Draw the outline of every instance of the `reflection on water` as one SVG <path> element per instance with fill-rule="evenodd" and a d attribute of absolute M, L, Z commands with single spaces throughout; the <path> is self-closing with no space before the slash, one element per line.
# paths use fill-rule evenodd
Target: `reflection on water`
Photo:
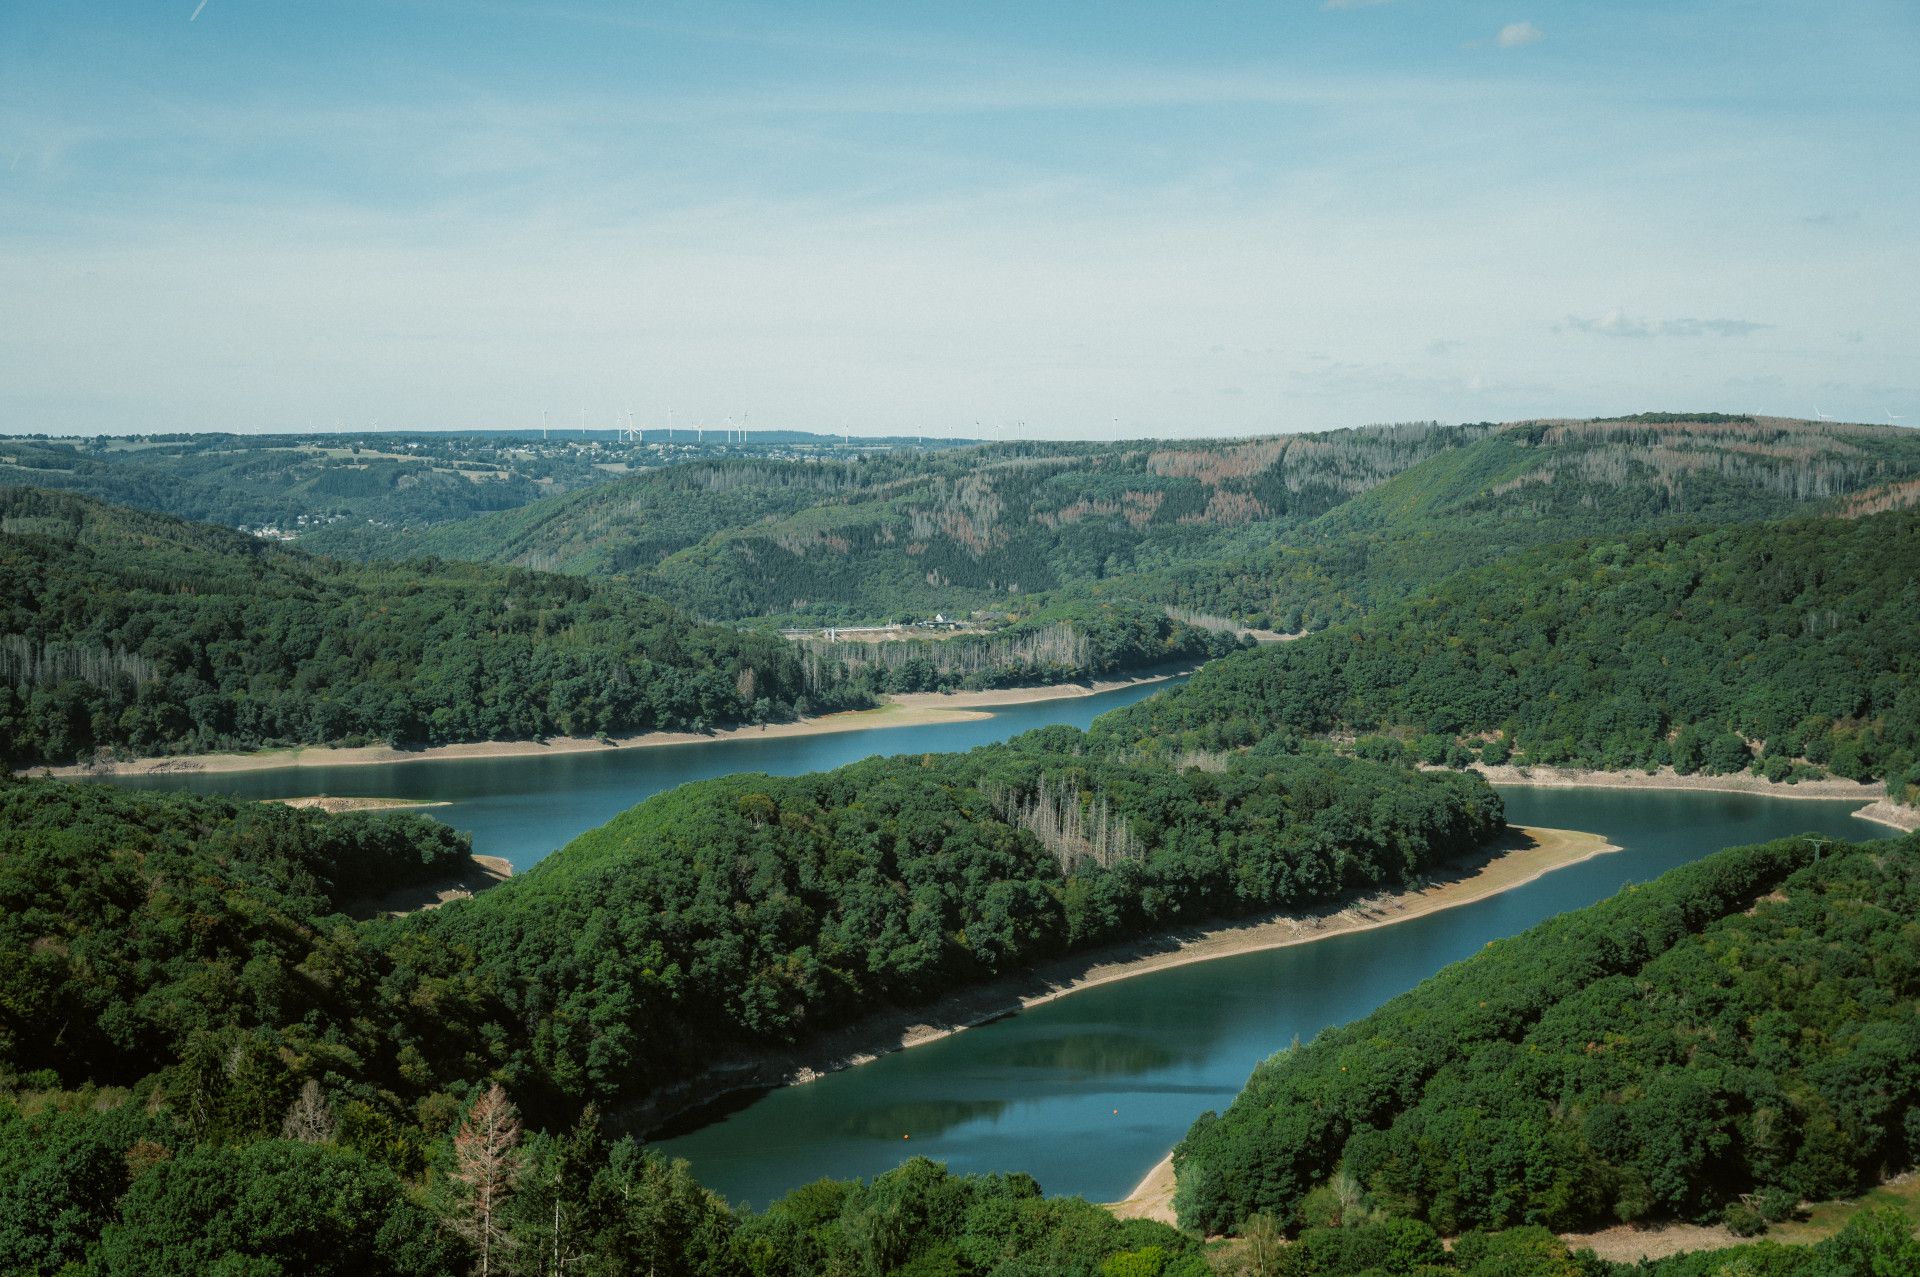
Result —
<path fill-rule="evenodd" d="M 1105 1077 L 1132 1076 L 1167 1068 L 1184 1059 L 1200 1059 L 1205 1053 L 1197 1048 L 1182 1052 L 1171 1043 L 1134 1034 L 1115 1032 L 1076 1033 L 1065 1030 L 1044 1038 L 998 1042 L 981 1054 L 983 1063 L 1016 1068 L 1048 1070 L 1077 1077 Z"/>
<path fill-rule="evenodd" d="M 935 1135 L 972 1120 L 996 1121 L 1008 1107 L 1007 1101 L 994 1099 L 977 1100 L 928 1100 L 901 1102 L 860 1110 L 848 1116 L 838 1127 L 839 1134 L 854 1138 L 900 1141 L 906 1138 Z"/>
<path fill-rule="evenodd" d="M 1594 830 L 1624 847 L 1498 896 L 1386 927 L 1297 946 L 1184 966 L 1101 986 L 800 1086 L 773 1091 L 720 1121 L 657 1143 L 663 1153 L 689 1159 L 702 1181 L 733 1198 L 761 1203 L 822 1176 L 873 1176 L 913 1153 L 935 1157 L 959 1171 L 1026 1171 L 1049 1191 L 1117 1201 L 1177 1142 L 1200 1111 L 1227 1105 L 1257 1062 L 1290 1043 L 1362 1015 L 1441 968 L 1559 912 L 1593 902 L 1721 847 L 1811 831 L 1860 841 L 1885 832 L 1850 817 L 1853 804 L 1712 794 L 1516 789 L 1503 790 L 1513 823 Z M 922 1128 L 904 1115 L 938 1114 Z"/>

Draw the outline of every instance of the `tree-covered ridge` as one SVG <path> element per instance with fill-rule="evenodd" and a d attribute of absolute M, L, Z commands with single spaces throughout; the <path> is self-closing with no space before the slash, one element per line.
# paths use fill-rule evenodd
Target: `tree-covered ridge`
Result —
<path fill-rule="evenodd" d="M 368 740 L 415 744 L 706 727 L 780 717 L 836 703 L 832 680 L 808 681 L 790 644 L 696 623 L 659 601 L 614 584 L 480 565 L 420 562 L 360 566 L 327 560 L 237 533 L 37 490 L 0 488 L 0 754 L 10 763 L 70 762 L 103 747 L 154 753 Z"/>
<path fill-rule="evenodd" d="M 1239 746 L 1279 729 L 1299 734 L 1387 730 L 1448 741 L 1498 736 L 1484 752 L 1488 760 L 1621 768 L 1670 764 L 1682 771 L 1732 771 L 1753 765 L 1781 780 L 1810 765 L 1855 779 L 1886 778 L 1896 796 L 1920 782 L 1920 590 L 1920 514 L 1907 511 L 1853 520 L 1802 521 L 1569 542 L 1457 576 L 1419 598 L 1379 609 L 1365 622 L 1213 663 L 1178 690 L 1101 720 L 1101 736 L 1174 748 Z"/>
<path fill-rule="evenodd" d="M 1197 662 L 1235 652 L 1252 643 L 1228 629 L 1173 615 L 1164 607 L 1125 599 L 1071 599 L 1050 604 L 986 634 L 865 642 L 821 636 L 799 639 L 810 681 L 818 679 L 836 687 L 849 683 L 873 694 L 1004 687 L 1092 680 L 1173 663 Z"/>
<path fill-rule="evenodd" d="M 1726 851 L 1489 947 L 1361 1019 L 1262 1063 L 1226 1113 L 1201 1117 L 1176 1153 L 1182 1223 L 1209 1230 L 1232 1227 L 1256 1213 L 1299 1225 L 1335 1177 L 1384 1213 L 1426 1220 L 1442 1230 L 1538 1222 L 1557 1229 L 1605 1221 L 1730 1216 L 1851 1193 L 1920 1157 L 1920 836 L 1898 841 L 1825 847 L 1806 838 Z"/>
<path fill-rule="evenodd" d="M 964 755 L 871 760 L 823 774 L 788 778 L 748 775 L 691 784 L 647 801 L 494 890 L 407 925 L 447 945 L 471 950 L 529 1035 L 530 1068 L 566 1095 L 611 1101 L 699 1071 L 722 1049 L 786 1044 L 886 1004 L 911 1005 L 1071 949 L 1151 933 L 1178 922 L 1321 902 L 1348 890 L 1397 883 L 1486 840 L 1501 827 L 1501 802 L 1477 777 L 1423 774 L 1352 759 L 1251 755 L 1222 772 L 1085 755 L 1079 732 L 1058 727 Z"/>
<path fill-rule="evenodd" d="M 426 531 L 418 544 L 433 553 L 601 575 L 620 574 L 700 615 L 725 618 L 797 614 L 828 620 L 960 611 L 1019 602 L 1031 594 L 1118 577 L 1236 546 L 1255 530 L 1308 520 L 1418 462 L 1478 435 L 1480 429 L 1404 426 L 1230 442 L 1006 445 L 809 464 L 743 461 L 675 467 L 632 477 L 519 510 Z M 416 552 L 410 539 L 391 538 L 387 553 Z"/>
<path fill-rule="evenodd" d="M 1143 597 L 1237 617 L 1247 624 L 1295 632 L 1357 618 L 1384 604 L 1415 595 L 1463 570 L 1493 564 L 1526 550 L 1579 537 L 1620 538 L 1661 528 L 1778 520 L 1800 513 L 1860 513 L 1863 506 L 1898 504 L 1887 493 L 1920 474 L 1920 432 L 1885 427 L 1703 414 L 1645 414 L 1620 420 L 1536 422 L 1492 428 L 1370 489 L 1299 529 L 1226 554 L 1203 557 L 1143 576 L 1134 587 Z"/>
<path fill-rule="evenodd" d="M 475 1029 L 483 999 L 461 976 L 435 968 L 420 944 L 375 944 L 339 911 L 347 901 L 397 884 L 443 876 L 469 857 L 468 840 L 437 822 L 414 815 L 335 815 L 180 794 L 135 793 L 100 786 L 0 781 L 0 1077 L 36 1076 L 43 1085 L 160 1085 L 204 1138 L 246 1138 L 275 1131 L 302 1081 L 314 1078 L 384 1121 L 438 1086 L 486 1069 L 487 1046 Z"/>
<path fill-rule="evenodd" d="M 0 483 L 72 492 L 108 502 L 231 527 L 268 528 L 291 538 L 331 527 L 408 524 L 420 526 L 511 508 L 609 479 L 599 465 L 614 453 L 587 440 L 542 441 L 538 434 L 365 432 L 247 435 L 213 433 L 122 438 L 0 437 Z"/>

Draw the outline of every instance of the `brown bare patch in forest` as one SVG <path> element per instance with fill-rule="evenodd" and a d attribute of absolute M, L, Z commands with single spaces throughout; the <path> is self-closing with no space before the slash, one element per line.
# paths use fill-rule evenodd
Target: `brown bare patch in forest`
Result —
<path fill-rule="evenodd" d="M 1286 454 L 1291 441 L 1284 439 L 1267 439 L 1232 446 L 1202 449 L 1157 451 L 1148 456 L 1148 467 L 1153 473 L 1166 477 L 1192 477 L 1215 489 L 1228 480 L 1249 478 L 1270 468 Z"/>
<path fill-rule="evenodd" d="M 1135 529 L 1147 527 L 1165 500 L 1164 492 L 1130 490 L 1123 493 L 1118 501 L 1103 499 L 1082 499 L 1053 511 L 1036 511 L 1031 516 L 1033 521 L 1051 529 L 1078 522 L 1085 518 L 1121 516 Z"/>
<path fill-rule="evenodd" d="M 1268 509 L 1264 504 L 1249 494 L 1216 488 L 1210 495 L 1207 507 L 1202 513 L 1181 516 L 1179 522 L 1183 524 L 1201 524 L 1224 527 L 1238 526 L 1267 517 Z"/>
<path fill-rule="evenodd" d="M 1840 512 L 1841 518 L 1858 518 L 1889 511 L 1908 508 L 1920 503 L 1920 479 L 1913 479 L 1878 486 L 1859 493 L 1850 498 Z"/>

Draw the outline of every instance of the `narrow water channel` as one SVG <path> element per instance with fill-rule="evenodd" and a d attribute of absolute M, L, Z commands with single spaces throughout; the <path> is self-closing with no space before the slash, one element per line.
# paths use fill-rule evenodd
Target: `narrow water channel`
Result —
<path fill-rule="evenodd" d="M 394 797 L 449 804 L 427 812 L 472 835 L 476 853 L 504 857 L 520 872 L 587 829 L 597 827 L 650 796 L 691 781 L 744 772 L 792 775 L 831 769 L 878 754 L 964 751 L 1060 722 L 1085 729 L 1095 717 L 1185 681 L 1181 678 L 1091 695 L 1003 707 L 984 718 L 928 725 L 872 728 L 804 737 L 729 737 L 701 743 L 515 758 L 411 761 L 392 764 L 288 768 L 251 772 L 194 774 L 189 772 L 112 779 L 112 783 L 136 788 L 181 789 L 255 799 L 316 795 Z"/>
<path fill-rule="evenodd" d="M 1199 1112 L 1228 1104 L 1258 1061 L 1289 1043 L 1358 1017 L 1483 945 L 1723 847 L 1809 831 L 1860 841 L 1890 832 L 1850 816 L 1859 804 L 1703 793 L 1503 788 L 1511 823 L 1598 831 L 1623 848 L 1482 901 L 1386 927 L 1308 944 L 1171 969 L 1095 988 L 814 1082 L 771 1092 L 695 1130 L 656 1143 L 661 1152 L 688 1159 L 701 1181 L 735 1200 L 759 1204 L 818 1177 L 872 1176 L 914 1153 L 932 1156 L 959 1171 L 1027 1171 L 1048 1191 L 1117 1201 L 1176 1143 Z"/>
<path fill-rule="evenodd" d="M 1256 1062 L 1289 1042 L 1358 1016 L 1488 942 L 1727 846 L 1809 831 L 1858 841 L 1888 832 L 1850 815 L 1858 804 L 1705 793 L 1504 788 L 1511 823 L 1597 831 L 1624 848 L 1483 901 L 1387 927 L 1300 946 L 1177 968 L 1101 987 L 803 1086 L 736 1099 L 656 1147 L 690 1160 L 699 1179 L 735 1200 L 760 1204 L 814 1178 L 875 1175 L 911 1154 L 933 1155 L 960 1171 L 1027 1171 L 1049 1191 L 1112 1201 L 1127 1192 L 1205 1110 L 1228 1104 Z M 318 794 L 400 797 L 447 803 L 430 813 L 473 835 L 476 852 L 506 857 L 518 870 L 647 797 L 688 781 L 743 771 L 794 774 L 836 767 L 870 755 L 965 750 L 1055 722 L 1079 725 L 1168 686 L 1160 685 L 1004 708 L 981 720 L 763 740 L 741 737 L 701 744 L 524 758 L 125 778 L 115 783 L 262 798 Z"/>

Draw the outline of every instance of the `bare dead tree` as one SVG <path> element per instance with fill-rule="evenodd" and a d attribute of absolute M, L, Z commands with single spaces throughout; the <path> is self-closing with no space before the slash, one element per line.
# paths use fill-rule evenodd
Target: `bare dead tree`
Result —
<path fill-rule="evenodd" d="M 519 1114 L 502 1087 L 496 1083 L 476 1102 L 456 1132 L 454 1141 L 455 1169 L 451 1177 L 462 1193 L 462 1213 L 456 1217 L 455 1226 L 479 1251 L 478 1271 L 481 1277 L 490 1277 L 496 1252 L 506 1249 L 511 1242 L 501 1223 L 504 1205 L 512 1191 L 519 1167 L 518 1146 L 521 1134 Z"/>
<path fill-rule="evenodd" d="M 310 1078 L 305 1081 L 283 1120 L 281 1139 L 317 1144 L 332 1144 L 336 1138 L 338 1125 L 337 1119 L 318 1082 Z"/>

